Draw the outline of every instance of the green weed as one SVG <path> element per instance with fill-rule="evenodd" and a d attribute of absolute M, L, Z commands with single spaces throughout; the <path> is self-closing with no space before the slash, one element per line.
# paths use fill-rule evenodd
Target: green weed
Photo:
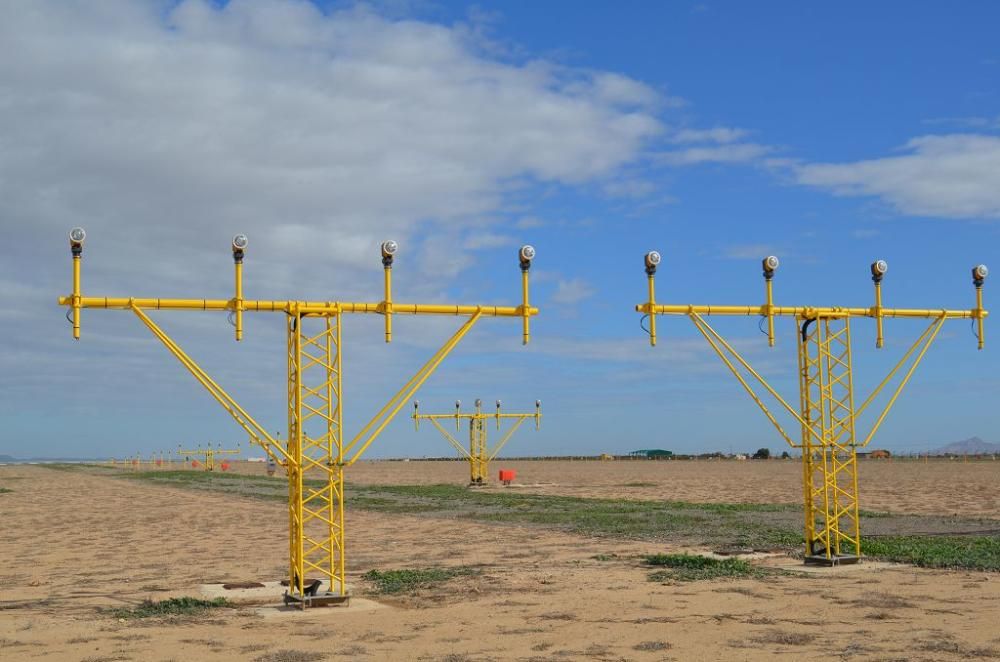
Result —
<path fill-rule="evenodd" d="M 176 616 L 190 616 L 199 615 L 210 610 L 231 607 L 230 603 L 224 598 L 217 598 L 210 600 L 206 600 L 190 597 L 164 599 L 160 601 L 145 600 L 139 606 L 132 608 L 121 608 L 110 610 L 111 615 L 117 618 L 136 619 Z"/>
<path fill-rule="evenodd" d="M 670 570 L 653 572 L 649 576 L 650 581 L 693 581 L 726 578 L 755 578 L 768 574 L 765 570 L 758 568 L 743 560 L 735 558 L 718 559 L 696 555 L 684 554 L 656 554 L 645 556 L 644 561 L 647 565 L 670 568 Z"/>
<path fill-rule="evenodd" d="M 413 593 L 420 589 L 426 588 L 458 577 L 475 574 L 475 569 L 461 566 L 453 568 L 441 568 L 407 569 L 379 571 L 373 569 L 364 574 L 362 578 L 373 583 L 378 593 L 387 594 Z"/>
<path fill-rule="evenodd" d="M 1000 536 L 886 536 L 888 537 L 870 538 L 862 537 L 862 550 L 865 555 L 890 561 L 908 563 L 922 567 L 941 568 L 962 568 L 980 570 L 1000 571 Z"/>

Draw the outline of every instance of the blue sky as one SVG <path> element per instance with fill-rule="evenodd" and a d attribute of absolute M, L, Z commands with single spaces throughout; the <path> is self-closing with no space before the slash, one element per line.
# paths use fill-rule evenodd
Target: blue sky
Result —
<path fill-rule="evenodd" d="M 207 442 L 235 444 L 242 433 L 129 313 L 87 311 L 81 343 L 74 343 L 55 298 L 69 289 L 68 228 L 85 225 L 84 293 L 123 296 L 230 297 L 229 237 L 241 230 L 251 236 L 245 272 L 248 298 L 380 299 L 379 240 L 397 238 L 396 296 L 426 302 L 517 303 L 516 246 L 534 243 L 533 300 L 541 309 L 531 346 L 522 349 L 516 321 L 484 320 L 419 394 L 424 409 L 450 410 L 452 401 L 502 398 L 512 410 L 545 403 L 542 431 L 524 430 L 507 447 L 512 454 L 600 453 L 659 446 L 680 451 L 781 449 L 781 441 L 684 319 L 660 319 L 660 346 L 650 349 L 633 308 L 644 296 L 643 252 L 662 251 L 657 298 L 675 303 L 756 303 L 764 294 L 758 261 L 771 252 L 783 259 L 775 284 L 778 303 L 861 306 L 871 302 L 870 261 L 887 259 L 886 306 L 969 308 L 975 300 L 969 272 L 977 262 L 1000 266 L 1000 48 L 994 34 L 1000 10 L 993 4 L 850 3 L 826 10 L 793 3 L 437 3 L 323 4 L 256 0 L 225 4 L 40 2 L 0 7 L 0 185 L 0 282 L 7 302 L 0 312 L 0 455 L 121 455 Z M 947 326 L 874 444 L 883 448 L 922 450 L 974 435 L 999 442 L 997 355 L 987 323 L 987 349 L 978 353 L 968 324 L 956 322 Z M 248 316 L 245 342 L 237 346 L 223 316 L 162 312 L 154 316 L 259 419 L 280 430 L 285 419 L 282 320 L 276 316 Z M 357 430 L 455 327 L 455 319 L 396 319 L 396 343 L 381 344 L 380 319 L 348 318 L 346 322 L 346 429 Z M 794 326 L 779 321 L 778 347 L 769 351 L 754 319 L 731 319 L 717 324 L 794 401 Z M 860 320 L 854 328 L 857 396 L 864 397 L 923 328 L 920 322 L 888 321 L 886 349 L 874 352 L 874 325 Z M 371 457 L 445 455 L 450 449 L 428 425 L 416 433 L 403 417 L 371 448 Z"/>

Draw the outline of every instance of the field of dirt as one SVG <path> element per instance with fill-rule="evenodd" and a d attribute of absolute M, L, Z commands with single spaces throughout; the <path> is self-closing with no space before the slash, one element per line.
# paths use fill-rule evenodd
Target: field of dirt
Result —
<path fill-rule="evenodd" d="M 497 459 L 489 467 L 494 482 L 500 467 L 516 470 L 516 489 L 532 493 L 602 498 L 618 498 L 737 503 L 800 503 L 802 499 L 802 466 L 800 460 L 740 461 L 725 460 L 671 461 L 628 460 L 608 461 L 584 460 L 534 461 Z M 859 487 L 862 509 L 917 514 L 1000 518 L 1000 461 L 982 460 L 859 460 Z M 346 480 L 358 484 L 462 484 L 469 481 L 468 463 L 457 461 L 365 461 L 351 467 Z M 237 461 L 232 469 L 244 473 L 265 474 L 264 465 Z"/>
<path fill-rule="evenodd" d="M 669 544 L 597 539 L 539 528 L 355 511 L 348 518 L 348 577 L 359 596 L 369 589 L 360 575 L 372 569 L 468 566 L 478 571 L 404 598 L 368 597 L 349 609 L 331 608 L 291 613 L 247 607 L 214 611 L 204 617 L 146 621 L 114 618 L 107 609 L 178 596 L 198 596 L 202 583 L 277 579 L 285 576 L 288 538 L 284 503 L 191 491 L 87 473 L 17 465 L 0 467 L 0 511 L 0 659 L 105 662 L 121 660 L 253 660 L 261 662 L 303 662 L 328 659 L 391 660 L 795 660 L 822 658 L 888 660 L 952 660 L 1000 657 L 1000 577 L 996 573 L 930 570 L 871 562 L 806 575 L 792 559 L 762 559 L 763 564 L 788 566 L 793 572 L 761 579 L 735 579 L 663 584 L 649 581 L 638 554 L 684 551 Z M 552 494 L 698 501 L 799 502 L 801 466 L 796 462 L 560 462 L 496 462 L 518 471 L 518 490 Z M 862 507 L 920 513 L 999 517 L 1000 462 L 896 462 L 862 463 Z M 350 481 L 383 484 L 464 482 L 467 466 L 456 462 L 366 462 L 351 469 Z M 263 466 L 240 464 L 237 470 L 263 474 Z"/>

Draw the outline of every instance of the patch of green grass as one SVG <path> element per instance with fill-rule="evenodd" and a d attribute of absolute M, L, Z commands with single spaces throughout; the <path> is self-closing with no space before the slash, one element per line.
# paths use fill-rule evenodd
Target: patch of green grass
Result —
<path fill-rule="evenodd" d="M 223 597 L 207 600 L 190 597 L 181 597 L 179 598 L 171 598 L 160 601 L 145 600 L 139 606 L 132 608 L 121 608 L 110 610 L 111 615 L 117 618 L 136 619 L 178 616 L 196 616 L 210 610 L 231 607 L 230 603 Z"/>
<path fill-rule="evenodd" d="M 378 593 L 387 594 L 413 593 L 418 590 L 451 580 L 457 577 L 475 574 L 475 569 L 461 566 L 452 568 L 435 568 L 390 570 L 382 571 L 373 569 L 364 574 L 362 578 L 373 583 Z"/>
<path fill-rule="evenodd" d="M 14 490 L 8 488 L 0 487 L 0 494 L 8 493 L 12 493 Z"/>
<path fill-rule="evenodd" d="M 891 536 L 875 538 L 867 538 L 862 536 L 862 550 L 865 555 L 890 561 L 908 563 L 923 567 L 940 568 L 961 568 L 979 570 L 1000 571 L 1000 536 Z"/>
<path fill-rule="evenodd" d="M 734 558 L 717 559 L 703 556 L 686 554 L 657 554 L 644 557 L 646 565 L 671 568 L 668 570 L 663 570 L 651 573 L 649 577 L 650 581 L 693 581 L 726 578 L 755 578 L 767 574 L 765 570 L 758 568 L 743 560 Z"/>

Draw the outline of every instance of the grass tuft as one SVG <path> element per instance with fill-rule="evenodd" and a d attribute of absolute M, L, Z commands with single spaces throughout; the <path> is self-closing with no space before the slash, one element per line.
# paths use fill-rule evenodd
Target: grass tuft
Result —
<path fill-rule="evenodd" d="M 460 576 L 468 576 L 476 573 L 476 569 L 461 566 L 452 568 L 436 568 L 391 570 L 381 571 L 373 569 L 364 574 L 362 578 L 373 583 L 378 593 L 388 594 L 412 593 L 421 589 L 445 582 Z"/>
<path fill-rule="evenodd" d="M 151 618 L 175 616 L 190 616 L 199 615 L 209 610 L 230 607 L 230 603 L 224 598 L 217 598 L 210 600 L 206 600 L 190 597 L 182 597 L 178 598 L 171 598 L 160 601 L 145 600 L 138 607 L 114 609 L 110 611 L 111 615 L 117 618 L 134 619 Z"/>
<path fill-rule="evenodd" d="M 767 574 L 765 570 L 758 568 L 743 560 L 734 558 L 717 559 L 703 556 L 687 554 L 657 554 L 644 557 L 646 565 L 670 568 L 670 570 L 653 572 L 649 576 L 649 581 L 692 581 L 728 578 L 755 578 Z"/>
<path fill-rule="evenodd" d="M 1000 536 L 893 536 L 877 538 L 862 538 L 862 550 L 865 555 L 890 561 L 908 563 L 922 567 L 939 568 L 961 568 L 979 570 L 1000 571 Z"/>

